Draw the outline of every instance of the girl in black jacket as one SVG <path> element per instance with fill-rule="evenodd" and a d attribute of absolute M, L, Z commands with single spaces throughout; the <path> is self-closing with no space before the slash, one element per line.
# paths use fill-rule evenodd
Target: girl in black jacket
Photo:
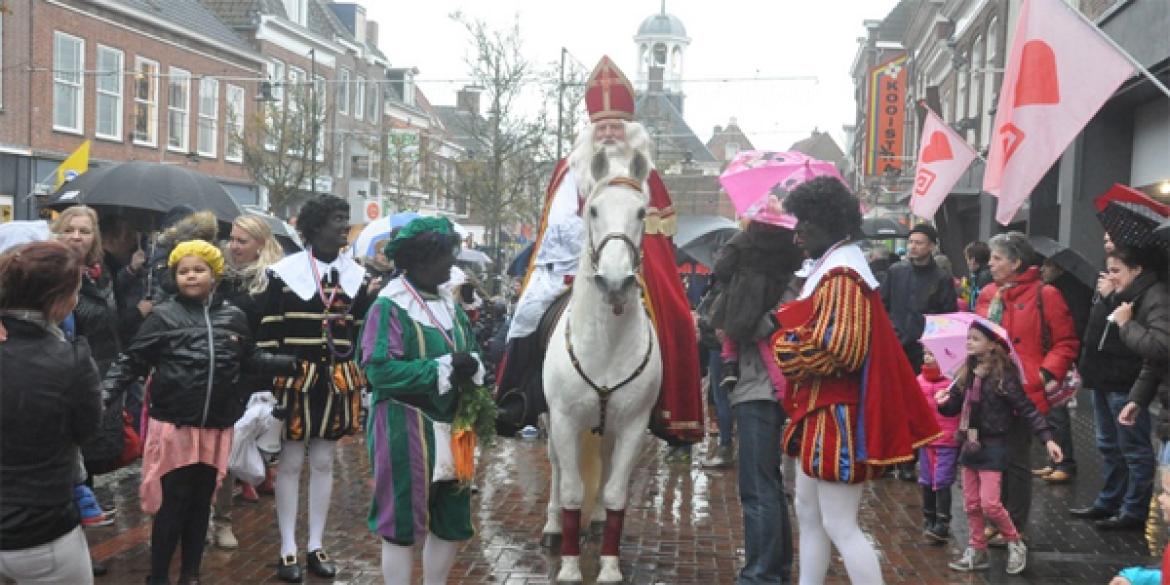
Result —
<path fill-rule="evenodd" d="M 217 248 L 204 240 L 193 240 L 177 244 L 167 261 L 177 284 L 177 297 L 156 307 L 106 377 L 105 387 L 110 397 L 134 379 L 153 371 L 150 388 L 150 425 L 144 449 L 140 495 L 144 512 L 155 515 L 152 534 L 150 583 L 167 583 L 170 560 L 180 540 L 182 545 L 180 583 L 197 582 L 213 492 L 226 473 L 234 423 L 239 415 L 236 388 L 245 369 L 254 368 L 272 375 L 295 371 L 294 360 L 255 352 L 246 317 L 240 309 L 212 296 L 216 284 L 223 271 L 223 256 Z"/>
<path fill-rule="evenodd" d="M 988 569 L 987 538 L 984 532 L 985 520 L 991 520 L 1008 541 L 1007 573 L 1016 575 L 1025 569 L 1027 549 L 1000 499 L 1002 475 L 1007 465 L 1008 449 L 1007 434 L 1014 418 L 1020 416 L 1027 420 L 1036 434 L 1044 441 L 1051 459 L 1059 463 L 1063 457 L 1060 448 L 1053 439 L 1052 429 L 1024 392 L 1020 372 L 1010 357 L 1011 347 L 1006 330 L 978 317 L 970 326 L 967 338 L 967 363 L 961 368 L 949 389 L 941 391 L 935 396 L 940 414 L 961 417 L 958 435 L 965 510 L 970 528 L 969 545 L 962 556 L 949 564 L 953 570 L 967 572 Z"/>

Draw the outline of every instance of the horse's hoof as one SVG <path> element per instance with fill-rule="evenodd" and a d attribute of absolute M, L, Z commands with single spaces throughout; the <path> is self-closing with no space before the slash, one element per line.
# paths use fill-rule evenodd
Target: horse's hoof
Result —
<path fill-rule="evenodd" d="M 619 564 L 619 558 L 616 556 L 600 556 L 601 570 L 597 580 L 598 583 L 618 583 L 622 582 L 622 576 Z"/>
<path fill-rule="evenodd" d="M 543 548 L 555 550 L 559 551 L 562 539 L 562 535 L 559 533 L 546 533 L 542 533 L 541 544 Z"/>
<path fill-rule="evenodd" d="M 556 579 L 558 583 L 581 583 L 583 579 L 580 569 L 578 556 L 563 556 L 561 560 L 561 567 Z"/>

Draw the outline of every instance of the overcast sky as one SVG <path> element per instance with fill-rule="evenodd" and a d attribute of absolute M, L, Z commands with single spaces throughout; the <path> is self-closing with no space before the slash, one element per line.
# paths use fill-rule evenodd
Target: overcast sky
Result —
<path fill-rule="evenodd" d="M 857 49 L 856 39 L 864 35 L 863 20 L 884 18 L 897 0 L 727 0 L 721 1 L 667 1 L 665 10 L 681 19 L 691 40 L 684 59 L 684 84 L 686 119 L 701 140 L 708 141 L 715 125 L 724 125 L 734 116 L 758 149 L 783 150 L 816 128 L 830 132 L 844 150 L 842 125 L 853 123 L 855 108 L 849 69 Z M 448 15 L 458 9 L 495 27 L 509 27 L 517 14 L 527 58 L 542 65 L 557 61 L 562 45 L 589 70 L 606 53 L 635 81 L 636 49 L 633 37 L 644 18 L 661 10 L 659 0 L 589 0 L 575 3 L 562 0 L 426 0 L 407 2 L 362 0 L 370 17 L 380 24 L 380 45 L 394 66 L 417 66 L 420 80 L 466 79 L 467 32 Z M 419 82 L 431 103 L 452 105 L 459 83 Z M 816 76 L 817 80 L 707 82 L 711 78 L 782 77 Z"/>

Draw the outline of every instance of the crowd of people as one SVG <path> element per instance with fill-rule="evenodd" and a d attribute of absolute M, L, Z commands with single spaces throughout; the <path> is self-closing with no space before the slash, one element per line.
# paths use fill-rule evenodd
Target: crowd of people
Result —
<path fill-rule="evenodd" d="M 93 494 L 94 479 L 142 459 L 139 492 L 141 509 L 152 516 L 149 584 L 169 583 L 175 549 L 179 549 L 179 584 L 199 583 L 205 542 L 230 550 L 241 545 L 232 525 L 232 454 L 243 438 L 233 431 L 252 395 L 270 392 L 278 438 L 269 471 L 242 485 L 244 498 L 273 491 L 280 544 L 275 576 L 287 583 L 338 575 L 324 540 L 338 440 L 364 431 L 373 478 L 368 527 L 380 542 L 385 583 L 411 584 L 414 549 L 420 548 L 425 583 L 446 583 L 460 543 L 473 537 L 470 431 L 509 434 L 539 421 L 545 407 L 540 375 L 544 349 L 582 257 L 594 243 L 582 218 L 592 152 L 623 148 L 646 133 L 633 123 L 633 89 L 605 58 L 589 83 L 591 125 L 553 175 L 534 253 L 509 319 L 478 311 L 474 293 L 454 268 L 461 240 L 448 219 L 421 216 L 390 234 L 376 261 L 363 265 L 346 253 L 350 209 L 344 199 L 327 195 L 308 200 L 295 219 L 307 248 L 286 256 L 262 218 L 240 215 L 225 234 L 212 213 L 179 206 L 161 218 L 162 232 L 146 235 L 128 217 L 79 205 L 62 210 L 45 233 L 0 230 L 0 577 L 23 582 L 89 583 L 105 569 L 91 560 L 82 526 L 108 524 L 118 511 Z M 714 257 L 710 288 L 691 313 L 670 245 L 674 212 L 660 176 L 650 171 L 637 275 L 661 350 L 664 380 L 649 428 L 669 445 L 669 462 L 690 463 L 690 447 L 704 438 L 699 371 L 704 370 L 718 438 L 703 467 L 738 467 L 745 559 L 737 584 L 792 582 L 797 533 L 801 584 L 822 583 L 837 549 L 853 583 L 881 583 L 879 557 L 857 521 L 865 484 L 892 475 L 921 485 L 924 538 L 949 542 L 957 481 L 969 530 L 966 546 L 949 567 L 961 573 L 988 569 L 989 546 L 1006 546 L 1008 573 L 1025 571 L 1033 477 L 1062 484 L 1077 477 L 1069 408 L 1079 381 L 1091 398 L 1104 484 L 1095 500 L 1068 512 L 1106 531 L 1143 529 L 1156 485 L 1168 487 L 1170 459 L 1170 301 L 1163 248 L 1105 243 L 1106 263 L 1092 289 L 1053 258 L 1040 258 L 1026 235 L 1011 231 L 965 247 L 966 272 L 958 276 L 939 251 L 939 231 L 925 222 L 910 229 L 904 259 L 891 263 L 884 245 L 864 253 L 860 202 L 838 178 L 816 177 L 774 195 Z M 924 342 L 929 315 L 969 313 L 964 360 L 951 372 Z M 794 531 L 782 474 L 784 456 L 795 460 Z M 297 520 L 307 459 L 307 535 L 298 540 Z M 1114 582 L 1140 584 L 1151 573 L 1131 567 Z M 1033 469 L 1032 437 L 1042 440 L 1049 459 Z M 483 389 L 499 374 L 494 406 Z"/>

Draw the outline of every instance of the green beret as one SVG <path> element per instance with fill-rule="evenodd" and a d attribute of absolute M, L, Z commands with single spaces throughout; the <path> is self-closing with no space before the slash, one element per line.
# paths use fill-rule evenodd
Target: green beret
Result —
<path fill-rule="evenodd" d="M 448 236 L 454 234 L 454 228 L 450 220 L 445 217 L 419 217 L 402 227 L 391 240 L 387 242 L 383 250 L 386 257 L 392 259 L 400 247 L 406 242 L 424 233 L 435 233 Z"/>

